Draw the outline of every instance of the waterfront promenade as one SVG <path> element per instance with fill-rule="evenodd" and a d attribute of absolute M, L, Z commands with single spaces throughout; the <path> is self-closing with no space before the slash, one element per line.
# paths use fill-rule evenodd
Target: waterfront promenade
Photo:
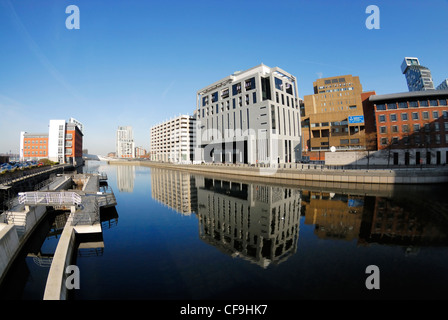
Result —
<path fill-rule="evenodd" d="M 367 168 L 349 169 L 341 167 L 310 164 L 293 163 L 287 164 L 280 164 L 272 166 L 239 164 L 241 165 L 229 164 L 178 164 L 148 161 L 130 160 L 116 160 L 107 162 L 110 164 L 117 165 L 133 165 L 164 168 L 178 170 L 183 170 L 195 173 L 203 173 L 232 175 L 261 178 L 281 182 L 295 181 L 306 182 L 316 182 L 371 184 L 423 184 L 448 183 L 448 167 L 444 166 L 432 167 L 421 167 L 378 169 Z"/>

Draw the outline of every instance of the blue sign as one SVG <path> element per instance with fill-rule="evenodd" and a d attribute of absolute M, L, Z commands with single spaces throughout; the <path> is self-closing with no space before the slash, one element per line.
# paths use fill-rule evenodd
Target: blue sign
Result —
<path fill-rule="evenodd" d="M 358 116 L 349 116 L 348 119 L 348 123 L 352 124 L 357 123 L 364 123 L 364 116 L 362 115 Z"/>

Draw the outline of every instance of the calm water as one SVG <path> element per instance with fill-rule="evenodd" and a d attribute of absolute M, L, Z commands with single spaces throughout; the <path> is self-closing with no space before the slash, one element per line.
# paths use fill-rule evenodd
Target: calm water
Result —
<path fill-rule="evenodd" d="M 159 299 L 163 300 L 186 299 L 441 299 L 447 299 L 448 269 L 448 213 L 446 185 L 424 186 L 385 186 L 381 190 L 329 189 L 317 186 L 290 186 L 214 177 L 197 176 L 181 172 L 142 167 L 108 165 L 101 162 L 89 162 L 84 171 L 107 172 L 109 185 L 114 190 L 118 204 L 115 209 L 103 213 L 103 238 L 90 240 L 97 243 L 89 248 L 80 248 L 77 261 L 81 277 L 81 289 L 74 291 L 73 300 L 120 299 Z M 15 294 L 21 299 L 41 299 L 49 267 L 38 266 L 35 258 L 27 257 L 21 268 L 26 275 L 19 286 L 23 292 Z M 368 275 L 365 268 L 370 265 L 378 265 L 380 290 L 367 290 L 365 283 Z M 57 244 L 57 236 L 46 238 L 40 251 L 51 254 Z M 46 228 L 54 231 L 54 226 Z"/>

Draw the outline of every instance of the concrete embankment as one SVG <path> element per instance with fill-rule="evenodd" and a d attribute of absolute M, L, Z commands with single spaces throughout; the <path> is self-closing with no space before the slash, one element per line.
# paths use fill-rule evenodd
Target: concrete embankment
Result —
<path fill-rule="evenodd" d="M 272 180 L 278 180 L 285 181 L 289 180 L 312 181 L 339 183 L 378 184 L 425 184 L 448 183 L 448 167 L 401 169 L 328 169 L 327 167 L 319 165 L 297 164 L 281 164 L 276 167 L 265 167 L 261 166 L 214 164 L 191 165 L 185 164 L 174 164 L 145 161 L 119 161 L 109 161 L 108 163 L 112 165 L 134 165 L 163 168 L 177 170 L 183 170 L 200 174 L 208 173 L 255 177 Z"/>

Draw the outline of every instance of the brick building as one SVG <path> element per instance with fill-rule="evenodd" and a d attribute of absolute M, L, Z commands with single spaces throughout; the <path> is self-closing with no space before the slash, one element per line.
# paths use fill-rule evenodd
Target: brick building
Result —
<path fill-rule="evenodd" d="M 395 165 L 443 164 L 448 161 L 448 108 L 447 104 L 448 90 L 429 90 L 381 95 L 373 95 L 369 97 L 370 109 L 370 116 L 374 121 L 377 137 L 378 150 L 388 155 Z"/>

